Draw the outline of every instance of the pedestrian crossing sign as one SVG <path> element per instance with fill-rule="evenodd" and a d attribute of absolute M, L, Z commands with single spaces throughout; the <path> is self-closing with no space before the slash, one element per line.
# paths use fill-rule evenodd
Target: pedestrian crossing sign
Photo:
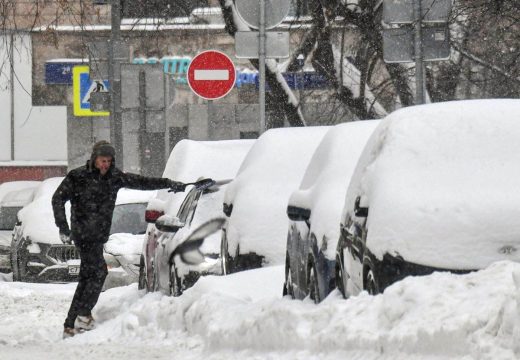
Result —
<path fill-rule="evenodd" d="M 107 111 L 92 111 L 90 104 L 90 94 L 93 92 L 108 92 L 108 87 L 109 85 L 108 80 L 96 80 L 90 79 L 89 72 L 89 65 L 80 65 L 78 66 L 74 66 L 73 71 L 73 110 L 74 116 L 108 116 L 111 114 Z"/>

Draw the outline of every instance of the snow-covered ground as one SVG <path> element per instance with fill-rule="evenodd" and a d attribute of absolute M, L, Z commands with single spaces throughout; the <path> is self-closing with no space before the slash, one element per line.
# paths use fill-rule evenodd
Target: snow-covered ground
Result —
<path fill-rule="evenodd" d="M 39 359 L 44 354 L 55 359 L 242 359 L 512 359 L 520 357 L 520 263 L 499 262 L 482 271 L 461 276 L 448 273 L 437 273 L 427 277 L 406 279 L 388 288 L 383 295 L 371 296 L 365 293 L 344 301 L 336 290 L 318 306 L 308 300 L 300 301 L 281 297 L 284 267 L 274 267 L 239 273 L 225 277 L 207 276 L 178 298 L 138 291 L 136 285 L 111 289 L 102 294 L 93 314 L 100 321 L 97 329 L 66 340 L 61 340 L 62 324 L 76 284 L 31 284 L 9 282 L 9 276 L 0 274 L 0 353 L 2 359 Z"/>

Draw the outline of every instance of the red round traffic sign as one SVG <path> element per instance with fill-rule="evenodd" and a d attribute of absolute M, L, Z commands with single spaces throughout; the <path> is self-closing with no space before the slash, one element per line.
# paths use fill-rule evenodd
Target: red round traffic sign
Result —
<path fill-rule="evenodd" d="M 220 98 L 228 94 L 235 84 L 235 66 L 229 57 L 223 53 L 213 50 L 209 50 L 200 53 L 192 59 L 187 72 L 188 83 L 193 92 L 204 99 L 212 100 Z"/>

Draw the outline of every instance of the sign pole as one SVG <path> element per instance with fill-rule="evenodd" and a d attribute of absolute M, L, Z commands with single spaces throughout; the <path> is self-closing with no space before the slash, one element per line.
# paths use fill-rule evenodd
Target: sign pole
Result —
<path fill-rule="evenodd" d="M 423 60 L 422 37 L 422 18 L 421 0 L 414 0 L 414 14 L 415 28 L 414 43 L 415 65 L 415 74 L 416 90 L 415 105 L 424 104 L 424 83 Z"/>
<path fill-rule="evenodd" d="M 109 51 L 109 64 L 108 68 L 109 72 L 110 95 L 110 140 L 115 148 L 116 154 L 116 159 L 120 168 L 124 169 L 123 147 L 122 130 L 122 115 L 120 110 L 121 92 L 121 83 L 120 68 L 119 51 L 121 40 L 121 4 L 120 0 L 111 0 L 111 33 Z"/>
<path fill-rule="evenodd" d="M 259 4 L 260 8 L 259 15 L 259 97 L 260 119 L 260 135 L 266 130 L 265 109 L 265 0 L 260 0 Z"/>

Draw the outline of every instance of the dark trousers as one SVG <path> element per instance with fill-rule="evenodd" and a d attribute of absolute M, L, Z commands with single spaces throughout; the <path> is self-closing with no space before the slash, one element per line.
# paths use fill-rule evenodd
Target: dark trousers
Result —
<path fill-rule="evenodd" d="M 90 315 L 92 310 L 97 302 L 103 286 L 106 277 L 108 273 L 106 263 L 103 254 L 103 243 L 85 243 L 75 245 L 80 253 L 81 262 L 79 276 L 79 281 L 66 319 L 64 325 L 66 327 L 74 328 L 75 319 L 79 315 L 83 316 Z"/>

